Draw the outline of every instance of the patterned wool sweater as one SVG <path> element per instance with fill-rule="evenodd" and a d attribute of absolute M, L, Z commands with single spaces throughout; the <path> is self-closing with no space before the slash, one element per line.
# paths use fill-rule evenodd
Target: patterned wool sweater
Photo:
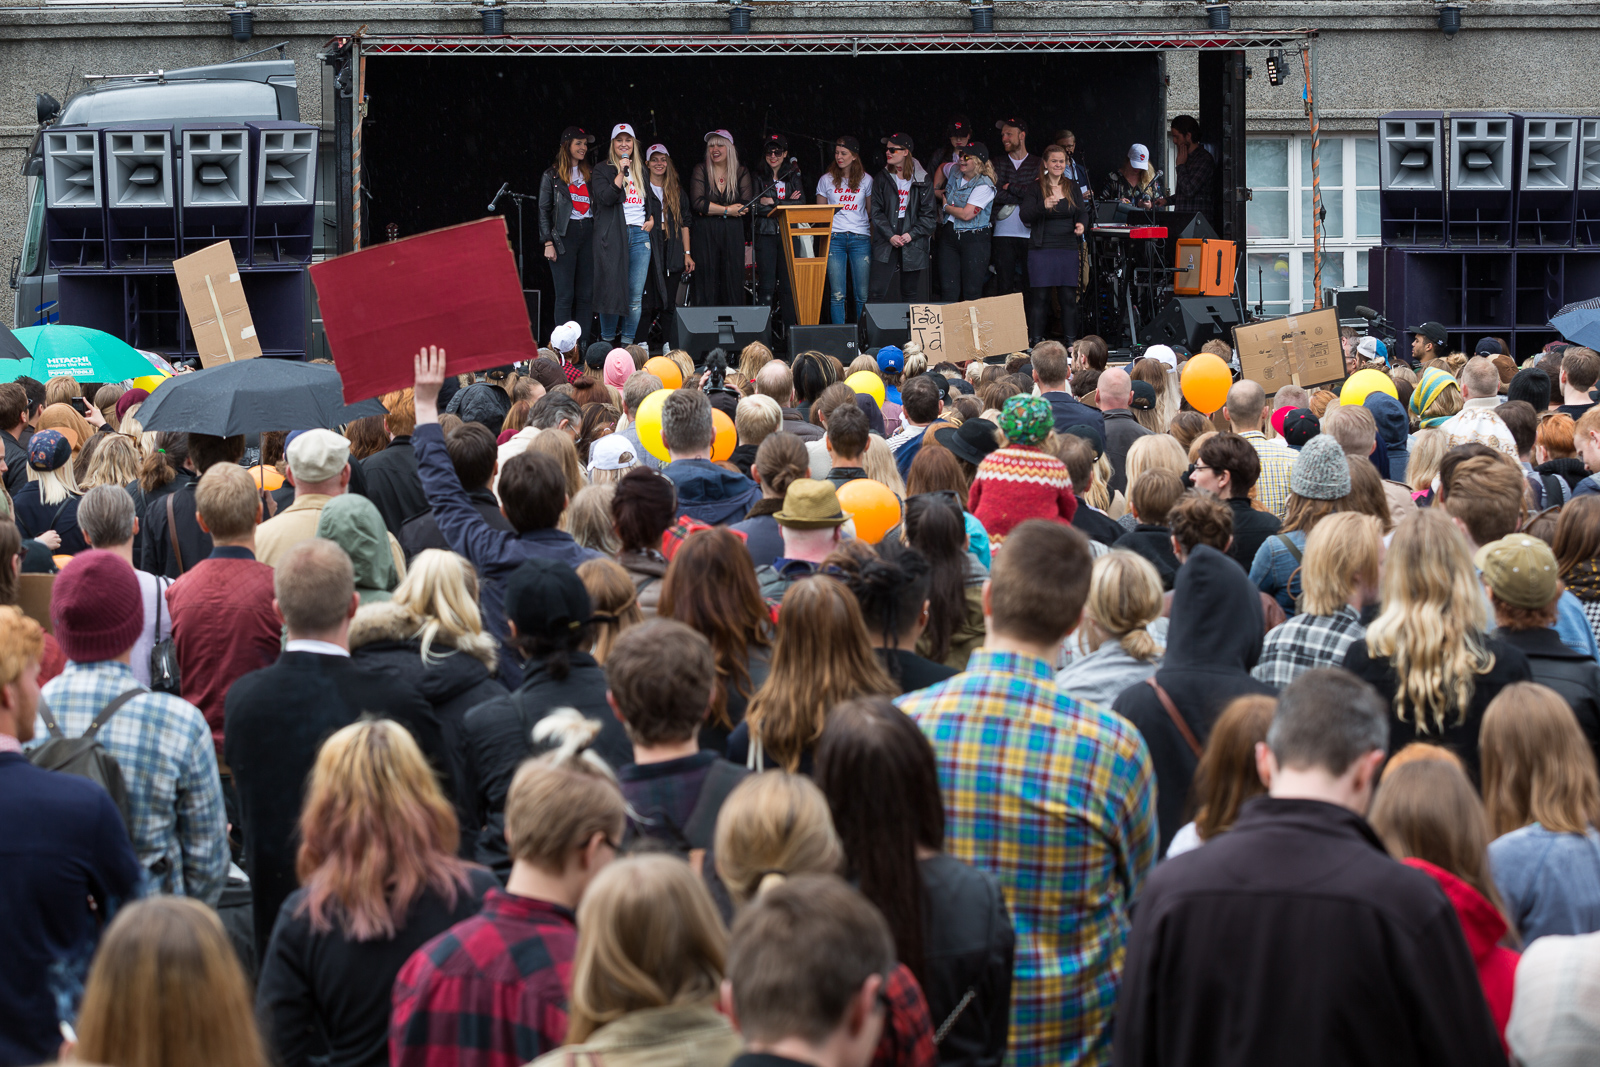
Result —
<path fill-rule="evenodd" d="M 1072 489 L 1069 472 L 1060 460 L 1035 446 L 1013 445 L 995 450 L 981 461 L 969 491 L 968 509 L 984 525 L 993 544 L 999 544 L 1014 526 L 1029 519 L 1042 518 L 1070 524 L 1078 503 Z"/>

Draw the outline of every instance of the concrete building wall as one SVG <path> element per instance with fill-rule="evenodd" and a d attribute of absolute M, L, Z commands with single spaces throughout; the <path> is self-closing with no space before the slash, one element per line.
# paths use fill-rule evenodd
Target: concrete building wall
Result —
<path fill-rule="evenodd" d="M 1433 5 L 1422 0 L 1234 0 L 1234 28 L 1316 28 L 1319 108 L 1324 131 L 1375 131 L 1377 116 L 1394 109 L 1541 110 L 1600 115 L 1600 85 L 1591 74 L 1600 31 L 1600 3 L 1593 0 L 1466 0 L 1462 32 L 1449 40 L 1438 30 Z M 226 5 L 218 3 L 46 3 L 0 0 L 0 268 L 7 269 L 21 247 L 28 184 L 18 173 L 34 136 L 34 93 L 48 92 L 62 100 L 85 85 L 83 74 L 139 73 L 219 62 L 283 41 L 297 63 L 303 120 L 324 123 L 320 52 L 329 38 L 365 27 L 372 33 L 476 33 L 480 27 L 475 5 L 459 2 L 255 0 L 255 40 L 239 45 L 229 37 Z M 512 1 L 508 6 L 508 33 L 725 33 L 726 8 L 715 2 L 569 4 Z M 965 2 L 905 0 L 764 3 L 757 0 L 753 26 L 760 32 L 967 32 L 971 21 Z M 1204 30 L 1203 4 L 1170 0 L 1059 2 L 1055 0 L 998 0 L 996 24 L 1001 31 Z M 1267 85 L 1263 53 L 1252 53 L 1248 119 L 1252 132 L 1299 132 L 1306 129 L 1297 63 L 1284 86 Z M 1167 56 L 1170 114 L 1198 109 L 1197 55 L 1174 49 Z M 0 315 L 10 318 L 9 297 Z"/>

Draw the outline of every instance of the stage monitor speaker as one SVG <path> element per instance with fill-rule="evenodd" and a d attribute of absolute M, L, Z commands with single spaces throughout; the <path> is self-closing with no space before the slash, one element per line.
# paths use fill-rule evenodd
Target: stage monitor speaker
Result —
<path fill-rule="evenodd" d="M 1514 210 L 1513 122 L 1511 114 L 1491 113 L 1454 115 L 1450 118 L 1449 183 L 1447 204 L 1448 240 L 1452 246 L 1508 246 L 1512 241 Z"/>
<path fill-rule="evenodd" d="M 1573 116 L 1519 113 L 1514 115 L 1517 143 L 1516 241 L 1519 246 L 1569 246 L 1572 242 L 1574 213 L 1576 165 L 1579 154 L 1580 120 Z"/>
<path fill-rule="evenodd" d="M 1180 238 L 1176 241 L 1175 266 L 1178 272 L 1174 277 L 1174 292 L 1181 296 L 1230 296 L 1236 287 L 1237 247 L 1233 242 L 1212 239 Z"/>
<path fill-rule="evenodd" d="M 1575 219 L 1575 244 L 1589 247 L 1600 245 L 1600 118 L 1587 117 L 1579 119 L 1580 141 L 1576 166 Z"/>
<path fill-rule="evenodd" d="M 1384 244 L 1409 245 L 1439 245 L 1444 242 L 1445 192 L 1441 162 L 1443 151 L 1443 112 L 1408 112 L 1387 113 L 1380 121 L 1380 142 L 1379 149 L 1381 238 Z"/>
<path fill-rule="evenodd" d="M 874 352 L 879 348 L 892 345 L 902 347 L 910 341 L 909 303 L 867 303 L 859 317 L 859 325 L 864 336 L 866 349 Z"/>
<path fill-rule="evenodd" d="M 712 306 L 708 307 L 680 307 L 675 309 L 673 334 L 674 346 L 689 353 L 696 366 L 702 365 L 712 348 L 722 347 L 727 354 L 731 365 L 737 365 L 741 348 L 756 341 L 771 346 L 771 309 L 767 307 L 741 306 Z"/>
<path fill-rule="evenodd" d="M 1140 330 L 1139 341 L 1144 345 L 1162 344 L 1185 347 L 1191 355 L 1207 341 L 1217 337 L 1231 342 L 1231 329 L 1241 322 L 1238 311 L 1231 297 L 1174 297 L 1155 319 Z"/>
<path fill-rule="evenodd" d="M 45 202 L 47 222 L 47 261 L 51 267 L 103 266 L 106 260 L 102 167 L 98 129 L 72 129 L 67 130 L 46 130 L 43 135 Z"/>
<path fill-rule="evenodd" d="M 846 368 L 860 353 L 857 325 L 840 325 L 790 326 L 788 333 L 788 344 L 790 361 L 799 353 L 807 351 L 816 351 L 837 357 Z"/>
<path fill-rule="evenodd" d="M 182 253 L 189 254 L 225 238 L 233 243 L 235 256 L 241 262 L 248 262 L 250 231 L 250 201 L 249 130 L 241 124 L 204 124 L 185 128 L 182 132 L 181 199 Z"/>
<path fill-rule="evenodd" d="M 315 236 L 318 127 L 292 122 L 249 123 L 254 180 L 254 201 L 251 260 L 256 265 L 310 262 Z"/>
<path fill-rule="evenodd" d="M 109 127 L 104 132 L 107 224 L 111 265 L 120 267 L 168 263 L 177 257 L 178 218 L 175 191 L 175 141 L 172 126 L 153 128 Z"/>

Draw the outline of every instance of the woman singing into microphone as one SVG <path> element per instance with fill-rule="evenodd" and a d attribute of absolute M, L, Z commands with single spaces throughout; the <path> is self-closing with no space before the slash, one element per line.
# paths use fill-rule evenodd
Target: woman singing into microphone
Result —
<path fill-rule="evenodd" d="M 577 321 L 582 331 L 578 342 L 580 349 L 592 328 L 594 272 L 592 250 L 594 220 L 589 189 L 591 170 L 588 153 L 596 138 L 579 127 L 569 127 L 563 132 L 556 160 L 541 178 L 538 203 L 538 222 L 544 255 L 549 261 L 554 282 L 555 322 Z"/>
<path fill-rule="evenodd" d="M 1078 182 L 1067 174 L 1068 157 L 1064 147 L 1053 144 L 1046 148 L 1038 179 L 1023 191 L 1019 209 L 1022 222 L 1031 228 L 1028 268 L 1030 284 L 1027 300 L 1027 318 L 1031 345 L 1043 340 L 1051 289 L 1055 289 L 1061 308 L 1064 342 L 1070 345 L 1076 336 L 1080 241 L 1090 217 Z"/>
<path fill-rule="evenodd" d="M 596 221 L 594 233 L 595 301 L 600 317 L 602 339 L 623 346 L 632 343 L 642 312 L 642 298 L 651 263 L 651 233 L 658 225 L 659 210 L 652 212 L 647 190 L 647 178 L 637 150 L 632 126 L 621 122 L 613 128 L 608 159 L 594 168 L 591 182 Z"/>
<path fill-rule="evenodd" d="M 694 247 L 699 253 L 695 302 L 702 306 L 744 305 L 744 205 L 754 197 L 750 172 L 740 165 L 731 134 L 726 130 L 715 130 L 705 136 L 705 162 L 696 165 L 691 177 L 690 198 L 696 218 L 694 226 Z"/>
<path fill-rule="evenodd" d="M 846 323 L 846 291 L 847 279 L 853 290 L 857 314 L 864 308 L 868 293 L 868 277 L 871 258 L 869 232 L 868 203 L 872 194 L 873 182 L 862 165 L 859 141 L 855 137 L 846 135 L 835 140 L 834 165 L 818 181 L 816 202 L 839 207 L 833 218 L 827 270 L 831 304 L 831 321 L 835 324 Z"/>

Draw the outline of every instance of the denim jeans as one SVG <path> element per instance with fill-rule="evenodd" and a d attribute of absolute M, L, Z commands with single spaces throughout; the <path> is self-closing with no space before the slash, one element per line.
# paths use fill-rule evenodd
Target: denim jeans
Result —
<path fill-rule="evenodd" d="M 642 301 L 651 263 L 651 245 L 650 234 L 637 226 L 629 225 L 629 253 L 628 270 L 629 292 L 629 309 L 626 318 L 602 313 L 600 317 L 603 339 L 610 339 L 618 335 L 621 345 L 632 343 L 642 315 Z M 616 334 L 620 318 L 621 322 L 621 336 Z"/>
<path fill-rule="evenodd" d="M 834 324 L 844 324 L 846 320 L 846 274 L 848 268 L 858 316 L 867 302 L 870 259 L 870 240 L 867 235 L 835 232 L 831 235 L 827 271 L 831 302 L 831 319 Z"/>

